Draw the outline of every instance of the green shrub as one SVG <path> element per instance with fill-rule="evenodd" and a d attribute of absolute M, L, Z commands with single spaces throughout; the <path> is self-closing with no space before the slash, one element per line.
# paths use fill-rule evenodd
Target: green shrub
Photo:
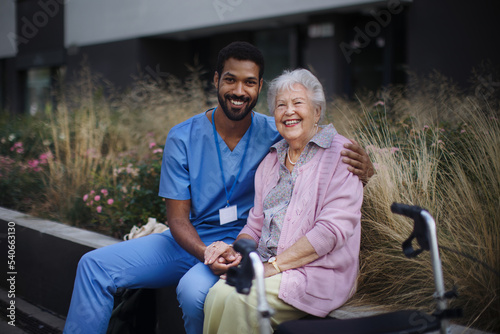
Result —
<path fill-rule="evenodd" d="M 82 199 L 89 211 L 91 219 L 86 227 L 111 234 L 116 237 L 121 238 L 130 231 L 132 226 L 145 224 L 150 216 L 161 222 L 166 222 L 166 216 L 165 205 L 162 199 L 158 194 L 163 148 L 152 141 L 149 145 L 150 155 L 139 161 L 136 155 L 127 155 L 114 167 L 112 177 L 95 181 L 97 182 L 88 193 L 83 195 Z"/>

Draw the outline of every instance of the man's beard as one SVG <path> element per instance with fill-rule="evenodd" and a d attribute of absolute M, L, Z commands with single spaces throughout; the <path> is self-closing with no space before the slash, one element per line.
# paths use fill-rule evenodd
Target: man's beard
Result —
<path fill-rule="evenodd" d="M 235 95 L 230 95 L 228 94 L 223 97 L 217 91 L 218 100 L 219 104 L 227 118 L 233 121 L 239 121 L 243 119 L 250 113 L 257 103 L 257 99 L 251 101 L 250 98 L 242 98 Z M 232 109 L 229 105 L 231 103 L 230 100 L 242 101 L 245 103 L 249 103 L 245 109 L 241 109 L 234 113 Z"/>

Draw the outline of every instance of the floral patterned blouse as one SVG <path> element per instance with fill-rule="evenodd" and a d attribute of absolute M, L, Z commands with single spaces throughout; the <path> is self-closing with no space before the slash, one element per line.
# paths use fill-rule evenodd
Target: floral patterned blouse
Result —
<path fill-rule="evenodd" d="M 311 160 L 320 148 L 328 148 L 337 131 L 331 124 L 320 128 L 319 130 L 308 143 L 302 152 L 291 173 L 285 165 L 287 157 L 286 156 L 289 145 L 284 139 L 273 145 L 270 150 L 276 150 L 279 158 L 280 164 L 279 180 L 277 184 L 269 193 L 265 198 L 263 203 L 264 213 L 264 223 L 261 236 L 257 250 L 263 261 L 267 261 L 271 257 L 277 255 L 277 248 L 286 211 L 290 202 L 295 184 L 298 175 L 296 171 Z"/>

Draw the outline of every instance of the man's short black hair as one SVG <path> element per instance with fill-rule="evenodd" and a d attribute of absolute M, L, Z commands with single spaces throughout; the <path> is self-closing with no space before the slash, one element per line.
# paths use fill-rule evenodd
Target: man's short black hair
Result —
<path fill-rule="evenodd" d="M 238 42 L 233 42 L 228 45 L 219 51 L 216 67 L 216 71 L 219 75 L 219 79 L 221 77 L 222 73 L 225 63 L 229 58 L 233 58 L 237 60 L 248 60 L 253 62 L 259 66 L 259 80 L 262 79 L 264 71 L 264 58 L 260 50 L 251 44 L 247 42 L 236 41 Z"/>

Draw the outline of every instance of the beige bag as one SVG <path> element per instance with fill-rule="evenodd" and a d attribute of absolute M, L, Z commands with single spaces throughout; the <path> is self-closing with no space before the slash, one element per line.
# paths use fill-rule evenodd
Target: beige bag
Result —
<path fill-rule="evenodd" d="M 147 224 L 140 227 L 140 228 L 135 225 L 132 228 L 129 234 L 126 234 L 123 239 L 125 240 L 129 240 L 145 236 L 154 233 L 161 233 L 168 229 L 168 227 L 164 224 L 156 222 L 156 218 L 148 218 L 148 220 Z"/>

